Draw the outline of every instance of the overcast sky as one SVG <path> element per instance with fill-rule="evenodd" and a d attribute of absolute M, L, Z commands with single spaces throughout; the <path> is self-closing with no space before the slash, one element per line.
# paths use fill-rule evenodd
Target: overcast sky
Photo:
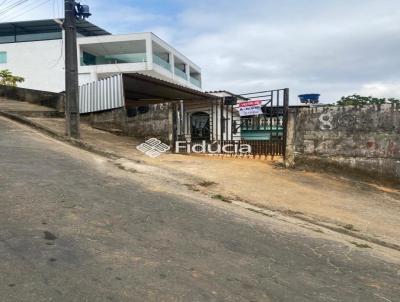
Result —
<path fill-rule="evenodd" d="M 400 0 L 214 0 L 85 0 L 81 1 L 91 5 L 93 16 L 90 21 L 116 34 L 146 31 L 151 31 L 185 54 L 202 68 L 204 89 L 209 90 L 220 90 L 224 89 L 239 93 L 287 87 L 291 89 L 291 101 L 295 104 L 297 93 L 321 93 L 323 102 L 336 102 L 341 96 L 356 93 L 375 96 L 400 97 Z M 47 4 L 17 17 L 17 12 L 0 17 L 0 21 L 37 19 L 54 17 L 62 14 L 61 8 L 62 0 L 50 0 Z M 30 1 L 40 5 L 42 0 Z M 25 11 L 35 7 L 32 3 Z"/>

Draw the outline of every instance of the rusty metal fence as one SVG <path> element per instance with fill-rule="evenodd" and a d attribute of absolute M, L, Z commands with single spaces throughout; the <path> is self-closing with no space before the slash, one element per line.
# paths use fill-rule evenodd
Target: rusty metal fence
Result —
<path fill-rule="evenodd" d="M 183 149 L 188 153 L 193 153 L 212 154 L 220 156 L 245 157 L 254 157 L 252 158 L 271 156 L 271 157 L 282 156 L 284 155 L 285 147 L 283 140 L 224 140 L 220 142 L 210 142 L 205 144 L 204 141 L 188 141 Z"/>

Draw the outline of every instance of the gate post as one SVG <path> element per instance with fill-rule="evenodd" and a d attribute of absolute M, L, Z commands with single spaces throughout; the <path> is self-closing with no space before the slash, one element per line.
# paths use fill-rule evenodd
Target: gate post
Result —
<path fill-rule="evenodd" d="M 177 103 L 175 102 L 171 102 L 169 105 L 169 142 L 171 150 L 175 152 L 175 146 L 177 139 Z"/>
<path fill-rule="evenodd" d="M 287 134 L 287 139 L 286 143 L 285 154 L 284 163 L 287 168 L 293 168 L 295 165 L 295 138 L 296 124 L 297 110 L 293 109 L 290 109 L 288 113 Z"/>
<path fill-rule="evenodd" d="M 282 153 L 285 161 L 286 159 L 286 152 L 288 133 L 288 128 L 289 108 L 289 89 L 287 88 L 285 89 L 284 90 L 284 100 L 283 104 L 284 108 L 283 113 L 283 148 Z"/>

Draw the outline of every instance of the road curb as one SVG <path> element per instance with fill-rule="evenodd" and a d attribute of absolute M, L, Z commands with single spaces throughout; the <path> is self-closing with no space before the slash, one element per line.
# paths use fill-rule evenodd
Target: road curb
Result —
<path fill-rule="evenodd" d="M 102 150 L 93 145 L 87 143 L 81 140 L 74 139 L 60 134 L 48 128 L 17 114 L 3 111 L 0 111 L 0 115 L 11 120 L 21 123 L 55 139 L 73 146 L 112 160 L 127 159 L 124 157 L 109 151 Z M 326 223 L 301 215 L 287 213 L 274 209 L 263 208 L 255 206 L 247 202 L 239 202 L 249 206 L 242 206 L 235 202 L 235 205 L 246 209 L 250 211 L 265 215 L 265 211 L 275 212 L 285 216 L 294 218 L 338 233 L 346 235 L 368 242 L 388 248 L 398 251 L 400 251 L 400 246 L 396 244 L 387 242 L 382 240 L 365 235 L 359 234 L 349 230 L 337 226 L 327 225 Z"/>

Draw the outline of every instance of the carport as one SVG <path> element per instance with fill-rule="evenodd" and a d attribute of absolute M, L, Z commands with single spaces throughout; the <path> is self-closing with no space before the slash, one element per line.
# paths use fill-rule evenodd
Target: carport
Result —
<path fill-rule="evenodd" d="M 252 146 L 252 154 L 261 156 L 272 155 L 284 155 L 286 143 L 286 136 L 288 109 L 288 89 L 282 89 L 246 94 L 247 99 L 253 98 L 262 99 L 264 104 L 263 113 L 244 119 L 238 114 L 236 98 L 221 97 L 183 86 L 147 75 L 135 73 L 133 74 L 118 74 L 80 87 L 80 113 L 89 114 L 92 125 L 105 130 L 117 129 L 125 135 L 138 137 L 145 140 L 149 138 L 157 138 L 174 147 L 176 140 L 188 142 L 193 145 L 204 141 L 222 146 L 246 144 Z M 243 139 L 243 130 L 254 132 L 270 133 L 269 138 Z"/>
<path fill-rule="evenodd" d="M 172 144 L 176 139 L 191 139 L 192 128 L 190 123 L 197 123 L 194 128 L 201 129 L 209 133 L 207 140 L 221 138 L 222 134 L 218 135 L 215 131 L 222 131 L 223 127 L 219 126 L 222 114 L 217 114 L 217 109 L 222 106 L 222 98 L 164 80 L 143 74 L 135 73 L 131 74 L 118 74 L 80 87 L 80 114 L 90 114 L 92 123 L 102 124 L 102 128 L 109 128 L 112 119 L 112 127 L 120 129 L 125 135 L 137 136 L 145 138 L 154 137 L 168 141 Z M 207 120 L 199 119 L 192 121 L 191 116 L 185 113 L 189 110 L 203 113 L 208 116 Z"/>

